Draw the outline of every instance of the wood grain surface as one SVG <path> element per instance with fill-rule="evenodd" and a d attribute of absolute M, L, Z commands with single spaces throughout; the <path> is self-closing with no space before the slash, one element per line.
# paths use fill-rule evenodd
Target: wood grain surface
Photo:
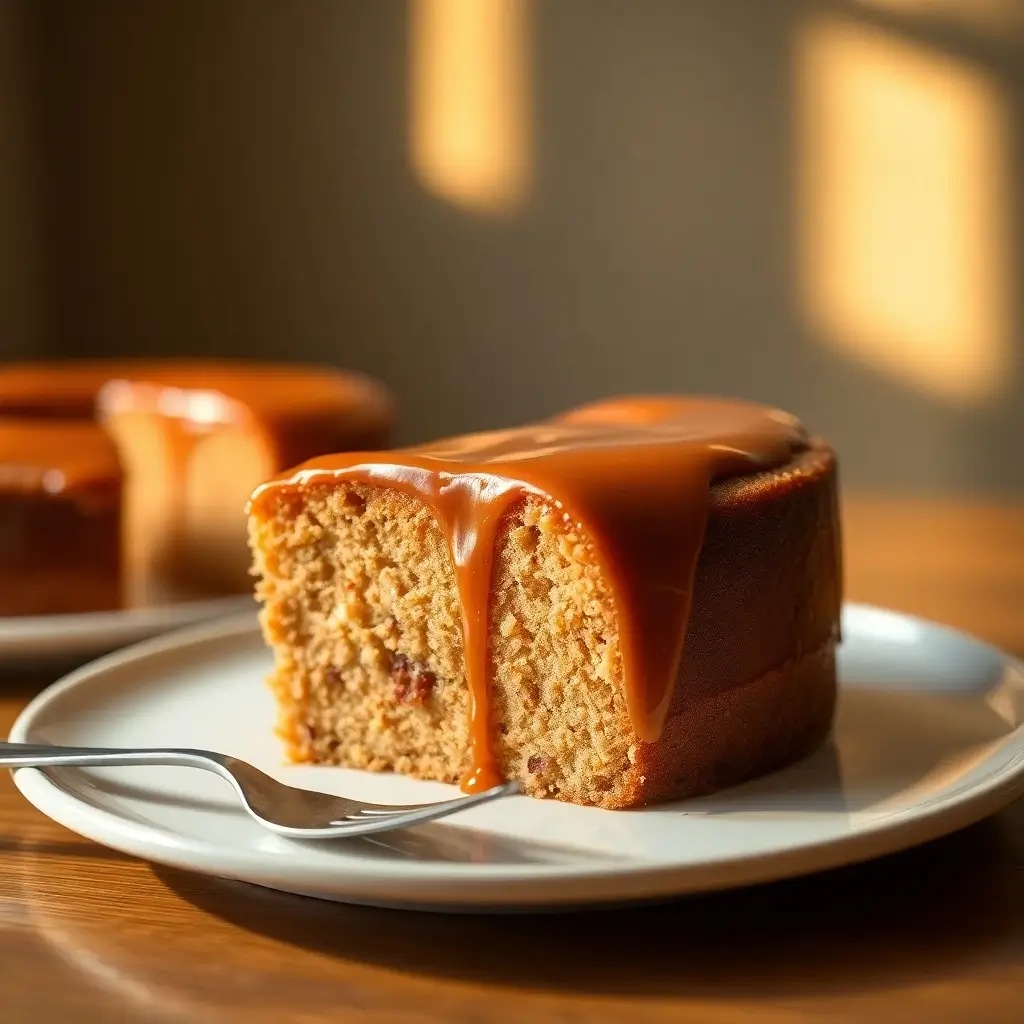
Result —
<path fill-rule="evenodd" d="M 27 806 L 5 774 L 0 779 L 0 1022 L 156 1021 L 209 1022 L 477 1022 L 690 1021 L 708 1024 L 744 1021 L 1007 1022 L 1024 1020 L 1024 802 L 953 837 L 866 865 L 775 885 L 627 911 L 497 918 L 417 914 L 330 905 L 159 868 L 106 850 L 67 832 Z M 861 499 L 846 507 L 848 595 L 947 621 L 1024 653 L 1024 510 Z M 34 672 L 0 681 L 0 734 L 5 732 L 22 706 L 54 674 Z"/>

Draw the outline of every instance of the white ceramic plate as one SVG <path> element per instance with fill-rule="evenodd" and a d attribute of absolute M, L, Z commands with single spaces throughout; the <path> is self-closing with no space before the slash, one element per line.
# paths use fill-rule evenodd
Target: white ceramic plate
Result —
<path fill-rule="evenodd" d="M 163 604 L 146 607 L 76 614 L 0 617 L 0 665 L 72 660 L 83 661 L 105 652 L 183 627 L 217 618 L 234 615 L 253 606 L 253 599 L 249 594 Z"/>
<path fill-rule="evenodd" d="M 628 901 L 737 886 L 815 871 L 894 851 L 963 827 L 1004 805 L 1024 789 L 1024 671 L 1015 661 L 964 635 L 895 613 L 853 605 L 844 614 L 840 706 L 833 743 L 799 765 L 711 797 L 631 812 L 612 812 L 516 797 L 403 833 L 325 844 L 288 841 L 263 831 L 241 812 L 225 783 L 203 772 L 174 767 L 16 772 L 17 786 L 38 809 L 85 837 L 152 861 L 326 899 L 434 909 L 490 910 Z M 91 745 L 179 745 L 229 751 L 294 784 L 381 801 L 408 802 L 449 796 L 449 786 L 339 769 L 282 765 L 272 732 L 272 702 L 262 680 L 270 664 L 251 615 L 145 642 L 78 670 L 34 700 L 14 725 L 13 740 Z"/>

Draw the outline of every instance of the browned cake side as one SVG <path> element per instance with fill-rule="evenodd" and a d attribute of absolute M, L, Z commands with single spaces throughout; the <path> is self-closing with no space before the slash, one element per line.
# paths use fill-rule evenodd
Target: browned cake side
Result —
<path fill-rule="evenodd" d="M 521 780 L 530 794 L 618 809 L 723 787 L 791 762 L 820 744 L 830 728 L 835 696 L 834 658 L 841 588 L 834 456 L 818 442 L 779 469 L 718 483 L 711 490 L 710 517 L 698 566 L 685 649 L 667 722 L 657 743 L 637 741 L 625 705 L 618 627 L 612 595 L 588 543 L 553 504 L 537 496 L 521 499 L 508 510 L 499 535 L 490 607 L 490 665 L 493 741 L 502 773 Z M 266 635 L 274 649 L 279 728 L 292 757 L 455 782 L 469 769 L 468 703 L 457 587 L 445 539 L 427 506 L 390 488 L 324 481 L 271 495 L 249 519 Z"/>
<path fill-rule="evenodd" d="M 0 615 L 39 615 L 106 610 L 120 605 L 122 574 L 121 531 L 122 476 L 115 447 L 96 425 L 68 420 L 42 421 L 0 417 Z"/>
<path fill-rule="evenodd" d="M 121 601 L 120 490 L 116 486 L 105 494 L 99 491 L 89 496 L 61 497 L 0 494 L 0 616 L 22 615 L 29 616 L 101 611 L 118 607 Z"/>

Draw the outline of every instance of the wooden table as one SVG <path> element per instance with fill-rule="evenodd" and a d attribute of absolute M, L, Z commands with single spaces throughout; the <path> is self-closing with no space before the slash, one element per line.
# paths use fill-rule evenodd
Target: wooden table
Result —
<path fill-rule="evenodd" d="M 5 775 L 0 780 L 0 1019 L 4 1022 L 94 1021 L 271 1022 L 509 1021 L 569 1024 L 578 1021 L 788 1022 L 825 1017 L 831 1021 L 1014 1022 L 1024 1018 L 1024 801 L 962 833 L 906 854 L 812 878 L 633 911 L 569 916 L 492 918 L 423 915 L 321 904 L 151 866 L 79 839 L 28 807 Z M 862 500 L 850 503 L 847 512 L 849 595 L 946 620 L 1024 653 L 1024 510 Z M 0 734 L 43 680 L 0 685 Z"/>

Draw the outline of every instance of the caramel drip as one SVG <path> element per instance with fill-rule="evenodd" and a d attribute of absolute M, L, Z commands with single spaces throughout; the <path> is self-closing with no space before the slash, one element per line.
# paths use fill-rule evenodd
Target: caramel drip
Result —
<path fill-rule="evenodd" d="M 174 495 L 184 495 L 187 489 L 189 469 L 197 444 L 216 427 L 205 423 L 200 424 L 191 419 L 174 416 L 168 416 L 163 419 L 163 435 L 166 446 L 168 492 Z M 175 589 L 186 595 L 190 589 L 183 570 L 188 564 L 186 553 L 187 524 L 185 502 L 175 500 L 166 506 L 168 518 L 166 535 L 162 538 L 164 547 L 160 553 L 159 578 L 173 582 Z"/>
<path fill-rule="evenodd" d="M 629 398 L 590 405 L 547 422 L 516 429 L 477 434 L 397 452 L 337 455 L 310 460 L 291 473 L 258 489 L 252 499 L 256 508 L 272 494 L 317 482 L 340 480 L 390 486 L 428 504 L 448 542 L 459 590 L 469 704 L 471 771 L 462 782 L 465 791 L 488 788 L 501 781 L 492 742 L 489 702 L 489 606 L 497 532 L 505 513 L 514 501 L 531 492 L 552 501 L 587 536 L 610 587 L 618 619 L 626 703 L 634 733 L 641 741 L 654 742 L 660 737 L 673 692 L 688 623 L 693 580 L 708 515 L 710 485 L 715 479 L 778 467 L 808 442 L 797 420 L 781 412 L 752 404 L 717 399 Z"/>

